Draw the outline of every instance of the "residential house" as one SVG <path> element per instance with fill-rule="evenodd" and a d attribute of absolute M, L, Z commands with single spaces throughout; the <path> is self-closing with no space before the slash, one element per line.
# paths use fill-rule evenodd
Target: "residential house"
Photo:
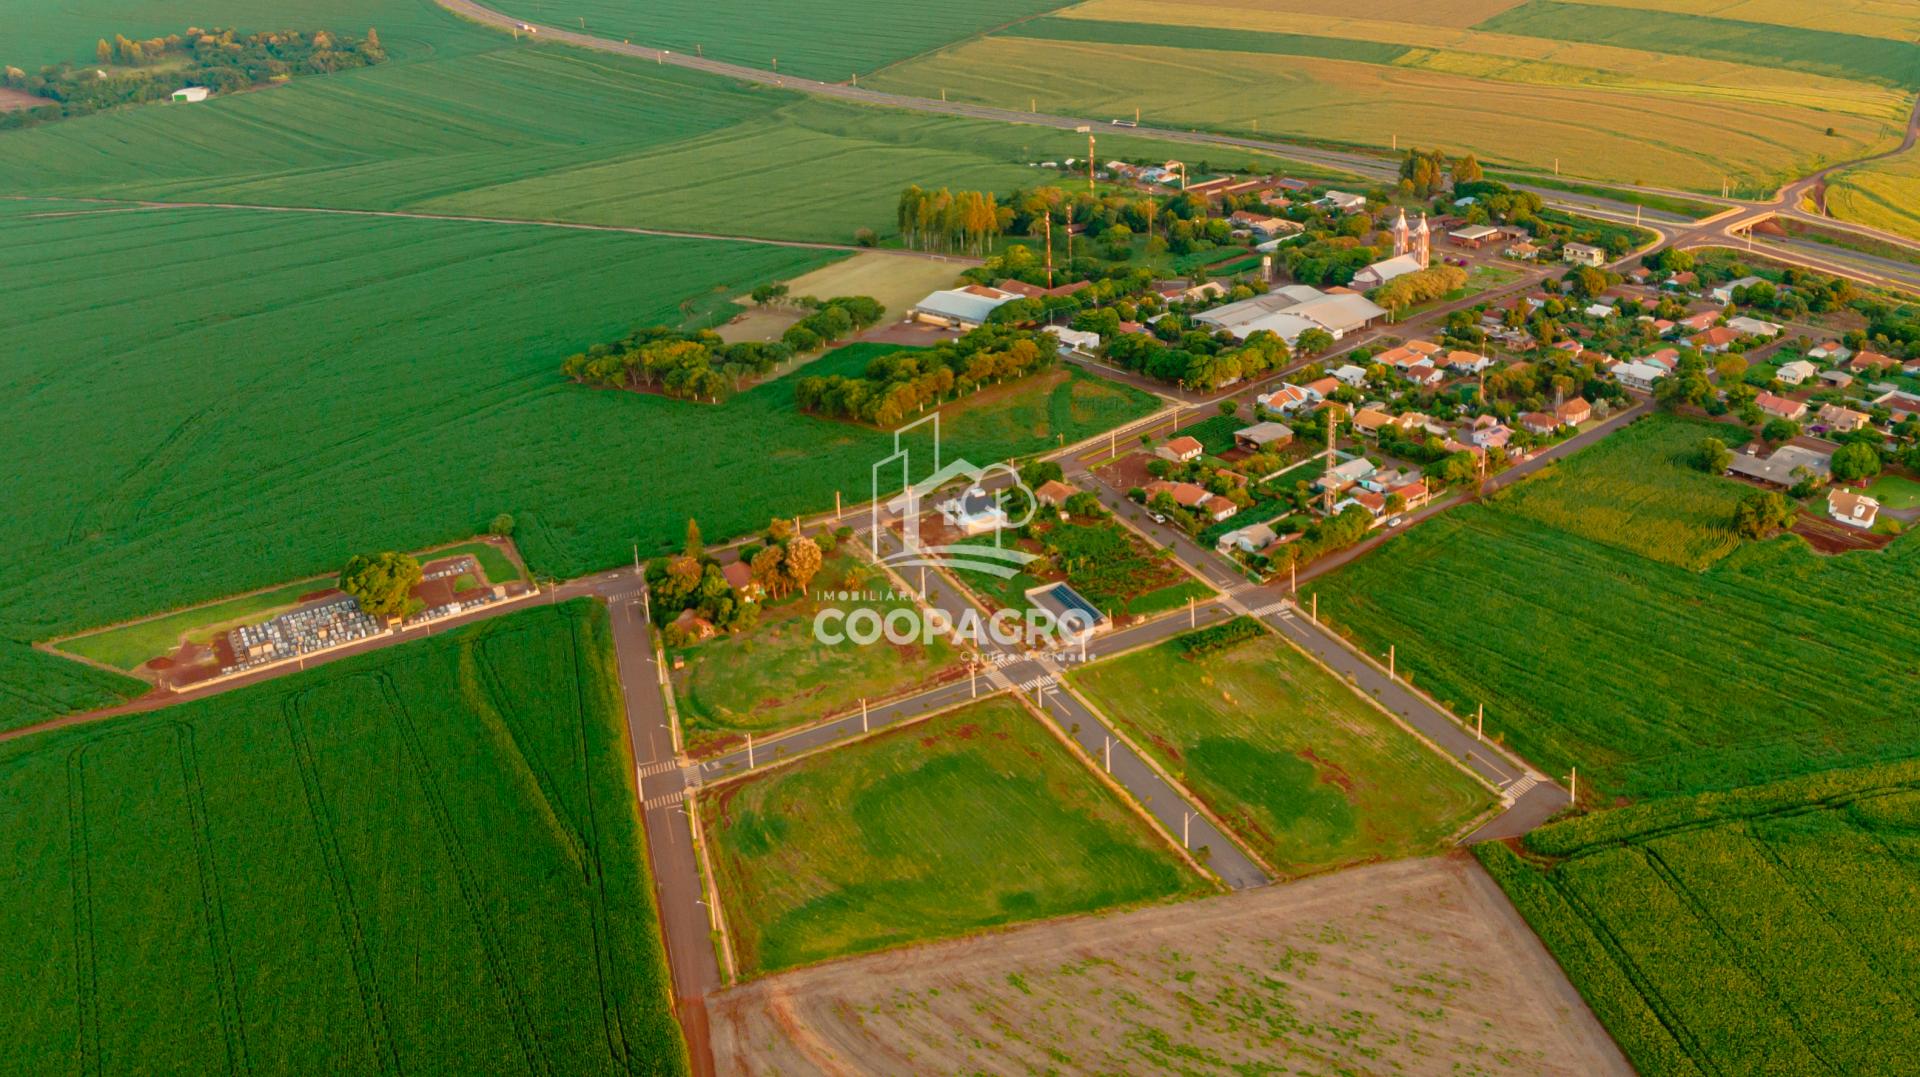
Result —
<path fill-rule="evenodd" d="M 1156 494 L 1166 493 L 1181 507 L 1192 510 L 1217 522 L 1230 518 L 1239 510 L 1232 501 L 1214 494 L 1194 483 L 1159 480 L 1148 484 L 1144 489 L 1150 502 Z"/>
<path fill-rule="evenodd" d="M 1345 385 L 1356 388 L 1363 386 L 1366 378 L 1366 372 L 1363 368 L 1350 364 L 1344 364 L 1333 371 L 1332 376 Z"/>
<path fill-rule="evenodd" d="M 757 601 L 763 597 L 763 588 L 753 579 L 750 564 L 740 561 L 734 561 L 722 566 L 722 574 L 730 588 L 734 591 L 739 601 L 749 603 Z"/>
<path fill-rule="evenodd" d="M 1075 330 L 1070 328 L 1052 325 L 1043 327 L 1043 331 L 1055 336 L 1057 340 L 1057 350 L 1062 356 L 1075 355 L 1083 357 L 1092 357 L 1096 355 L 1101 344 L 1101 338 L 1097 332 Z"/>
<path fill-rule="evenodd" d="M 1791 421 L 1799 421 L 1807 414 L 1807 406 L 1802 402 L 1784 397 L 1762 390 L 1756 396 L 1754 402 L 1757 408 L 1766 414 Z"/>
<path fill-rule="evenodd" d="M 1512 243 L 1505 247 L 1502 253 L 1505 257 L 1516 260 L 1531 261 L 1537 260 L 1542 252 L 1542 248 L 1528 240 L 1521 240 Z"/>
<path fill-rule="evenodd" d="M 1603 266 L 1608 259 L 1605 249 L 1588 244 L 1569 242 L 1562 246 L 1562 258 L 1564 262 L 1595 267 Z"/>
<path fill-rule="evenodd" d="M 1864 428 L 1871 423 L 1871 415 L 1840 405 L 1828 403 L 1822 404 L 1815 416 L 1817 422 L 1833 432 L 1846 433 Z"/>
<path fill-rule="evenodd" d="M 1372 463 L 1363 457 L 1354 457 L 1330 468 L 1315 482 L 1315 488 L 1322 491 L 1332 490 L 1336 492 L 1345 490 L 1355 485 L 1372 474 L 1376 469 Z"/>
<path fill-rule="evenodd" d="M 1875 524 L 1880 507 L 1876 500 L 1863 494 L 1837 487 L 1829 491 L 1828 502 L 1828 511 L 1831 518 L 1846 525 L 1862 529 L 1871 529 Z"/>
<path fill-rule="evenodd" d="M 1603 319 L 1614 316 L 1618 313 L 1617 309 L 1611 304 L 1595 302 L 1588 305 L 1584 310 L 1586 316 L 1598 319 Z"/>
<path fill-rule="evenodd" d="M 1615 364 L 1609 372 L 1616 382 L 1625 387 L 1645 392 L 1652 390 L 1654 382 L 1660 378 L 1668 376 L 1670 369 L 1648 361 L 1630 361 Z"/>
<path fill-rule="evenodd" d="M 1677 349 L 1669 347 L 1660 349 L 1650 355 L 1643 357 L 1640 361 L 1658 366 L 1666 373 L 1671 374 L 1676 370 L 1679 362 L 1679 353 Z"/>
<path fill-rule="evenodd" d="M 1703 332 L 1714 327 L 1718 322 L 1720 316 L 1718 312 L 1710 311 L 1703 311 L 1684 317 L 1677 322 L 1677 330 L 1688 334 Z"/>
<path fill-rule="evenodd" d="M 1729 326 L 1716 326 L 1690 338 L 1689 343 L 1699 351 L 1709 354 L 1717 354 L 1727 352 L 1733 343 L 1743 338 L 1741 334 Z"/>
<path fill-rule="evenodd" d="M 1255 553 L 1268 547 L 1276 541 L 1277 534 L 1268 524 L 1254 524 L 1227 532 L 1220 537 L 1216 545 L 1222 553 L 1236 549 L 1249 554 Z"/>
<path fill-rule="evenodd" d="M 1553 413 L 1537 412 L 1532 412 L 1521 415 L 1520 424 L 1523 429 L 1537 436 L 1551 436 L 1560 426 L 1558 418 Z"/>
<path fill-rule="evenodd" d="M 1728 474 L 1741 476 L 1760 482 L 1782 487 L 1792 487 L 1804 479 L 1816 481 L 1825 480 L 1831 473 L 1830 455 L 1802 446 L 1789 444 L 1781 447 L 1765 458 L 1758 457 L 1757 446 L 1750 445 L 1741 453 L 1735 455 L 1727 470 Z"/>
<path fill-rule="evenodd" d="M 1577 396 L 1558 405 L 1555 410 L 1555 416 L 1563 426 L 1577 427 L 1592 419 L 1592 406 L 1583 398 Z"/>
<path fill-rule="evenodd" d="M 1761 277 L 1748 276 L 1714 287 L 1710 293 L 1711 298 L 1723 306 L 1731 304 L 1734 300 L 1734 294 L 1736 290 L 1744 290 L 1757 284 L 1766 283 Z"/>
<path fill-rule="evenodd" d="M 1827 341 L 1809 349 L 1807 353 L 1808 358 L 1823 362 L 1842 362 L 1852 355 L 1851 350 L 1846 348 L 1838 341 Z"/>
<path fill-rule="evenodd" d="M 1339 380 L 1331 376 L 1324 376 L 1307 383 L 1302 387 L 1319 400 L 1324 400 L 1341 387 Z"/>
<path fill-rule="evenodd" d="M 1403 371 L 1403 375 L 1414 384 L 1424 388 L 1432 388 L 1444 382 L 1445 374 L 1436 367 L 1431 360 L 1422 360 L 1409 366 Z"/>
<path fill-rule="evenodd" d="M 1155 454 L 1164 459 L 1177 463 L 1186 463 L 1199 459 L 1203 453 L 1204 447 L 1201 442 L 1190 436 L 1183 435 L 1171 439 L 1157 449 Z"/>
<path fill-rule="evenodd" d="M 1254 452 L 1285 446 L 1293 440 L 1294 432 L 1290 427 L 1278 422 L 1267 421 L 1254 424 L 1236 431 L 1234 435 L 1236 445 L 1243 449 Z"/>
<path fill-rule="evenodd" d="M 1477 374 L 1493 365 L 1493 360 L 1483 355 L 1468 351 L 1455 349 L 1448 352 L 1445 358 L 1445 365 L 1457 372 L 1466 375 Z"/>
<path fill-rule="evenodd" d="M 1856 373 L 1865 373 L 1882 374 L 1901 365 L 1898 361 L 1881 353 L 1863 350 L 1851 357 L 1846 366 Z"/>
<path fill-rule="evenodd" d="M 1078 492 L 1075 487 L 1060 480 L 1055 479 L 1042 483 L 1033 493 L 1039 504 L 1061 508 L 1069 498 Z"/>
<path fill-rule="evenodd" d="M 1483 449 L 1504 448 L 1510 441 L 1512 431 L 1492 415 L 1481 415 L 1474 420 L 1469 436 L 1469 441 L 1475 446 Z"/>
<path fill-rule="evenodd" d="M 1853 376 L 1843 371 L 1837 370 L 1824 370 L 1819 373 L 1819 380 L 1835 388 L 1845 388 L 1851 385 L 1855 380 Z"/>
<path fill-rule="evenodd" d="M 1806 360 L 1796 360 L 1780 365 L 1774 377 L 1784 385 L 1798 386 L 1819 373 L 1819 368 L 1813 363 Z"/>
<path fill-rule="evenodd" d="M 1342 214 L 1349 214 L 1364 211 L 1367 205 L 1367 200 L 1364 195 L 1354 194 L 1330 189 L 1317 202 Z"/>
<path fill-rule="evenodd" d="M 973 536 L 1007 527 L 1008 516 L 998 497 L 977 486 L 971 486 L 960 495 L 935 506 L 947 524 L 967 536 Z"/>
<path fill-rule="evenodd" d="M 1362 407 L 1355 412 L 1352 421 L 1356 431 L 1364 435 L 1377 435 L 1380 429 L 1387 426 L 1395 425 L 1395 418 L 1388 413 L 1369 407 Z"/>
<path fill-rule="evenodd" d="M 1332 505 L 1332 514 L 1337 516 L 1351 506 L 1358 506 L 1364 509 L 1375 518 L 1376 525 L 1386 512 L 1386 495 L 1366 490 L 1358 490 Z"/>
<path fill-rule="evenodd" d="M 1403 369 L 1423 360 L 1427 360 L 1440 353 L 1442 349 L 1440 345 L 1424 340 L 1414 340 L 1387 350 L 1375 357 L 1375 362 L 1398 369 Z"/>
<path fill-rule="evenodd" d="M 1698 281 L 1697 273 L 1690 270 L 1674 274 L 1662 283 L 1662 287 L 1679 291 L 1692 291 L 1697 287 Z"/>
<path fill-rule="evenodd" d="M 1771 340 L 1784 330 L 1780 324 L 1745 316 L 1728 319 L 1727 327 L 1745 336 Z"/>
<path fill-rule="evenodd" d="M 1271 411 L 1283 413 L 1291 413 L 1315 402 L 1319 399 L 1304 388 L 1290 384 L 1283 384 L 1279 389 L 1256 396 L 1256 404 Z"/>

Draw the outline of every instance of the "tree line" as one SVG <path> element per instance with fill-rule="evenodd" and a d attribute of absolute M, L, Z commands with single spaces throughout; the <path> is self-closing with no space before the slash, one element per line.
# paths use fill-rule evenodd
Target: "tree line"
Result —
<path fill-rule="evenodd" d="M 780 341 L 728 343 L 711 330 L 684 331 L 662 326 L 645 327 L 612 344 L 598 344 L 563 361 L 562 372 L 574 382 L 598 387 L 657 391 L 682 399 L 716 402 L 743 388 L 750 378 L 767 374 L 797 354 L 814 350 L 878 322 L 885 309 L 871 297 L 838 297 L 822 301 L 803 296 L 794 301 L 812 308 L 812 312 L 787 330 Z"/>
<path fill-rule="evenodd" d="M 974 393 L 984 387 L 1044 370 L 1057 360 L 1056 346 L 1050 336 L 990 324 L 928 349 L 895 351 L 872 359 L 859 377 L 836 375 L 806 377 L 796 384 L 796 400 L 801 410 L 828 417 L 892 426 L 931 406 Z"/>
<path fill-rule="evenodd" d="M 223 94 L 301 75 L 330 73 L 383 63 L 387 57 L 373 28 L 362 39 L 327 31 L 282 31 L 241 36 L 234 30 L 189 28 L 183 32 L 138 40 L 119 35 L 96 42 L 94 64 L 66 62 L 45 67 L 33 75 L 10 65 L 0 72 L 0 84 L 48 100 L 47 106 L 0 113 L 0 129 L 21 127 L 48 120 L 88 114 L 116 106 L 165 100 L 180 86 L 202 86 Z"/>
<path fill-rule="evenodd" d="M 994 193 L 975 191 L 926 190 L 913 184 L 902 191 L 898 201 L 897 224 L 907 246 L 922 250 L 983 254 L 1011 221 L 1011 212 L 998 205 Z"/>

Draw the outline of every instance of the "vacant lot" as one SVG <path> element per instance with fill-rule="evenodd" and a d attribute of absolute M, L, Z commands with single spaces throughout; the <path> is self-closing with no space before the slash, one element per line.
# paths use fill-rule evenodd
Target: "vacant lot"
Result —
<path fill-rule="evenodd" d="M 1711 437 L 1737 449 L 1749 436 L 1740 426 L 1656 417 L 1635 422 L 1493 500 L 1506 513 L 1643 556 L 1692 569 L 1703 569 L 1737 549 L 1741 541 L 1731 526 L 1735 507 L 1748 487 L 1701 469 L 1696 462 L 1702 442 Z"/>
<path fill-rule="evenodd" d="M 1517 854 L 1502 844 L 1478 847 L 1484 861 L 1640 1070 L 1647 1073 L 1895 1073 L 1911 1068 L 1914 1048 L 1904 1032 L 1920 1015 L 1911 989 L 1920 972 L 1920 764 L 1908 762 L 1624 809 L 1534 831 Z"/>
<path fill-rule="evenodd" d="M 605 616 L 595 605 L 545 607 L 165 712 L 62 731 L 0 745 L 0 880 L 8 895 L 0 926 L 9 1062 L 24 1072 L 390 1072 L 671 1073 L 685 1070 L 651 903 Z"/>
<path fill-rule="evenodd" d="M 887 320 L 901 320 L 914 305 L 932 291 L 953 286 L 963 265 L 939 260 L 870 252 L 857 254 L 787 281 L 792 297 L 870 296 L 885 306 Z M 728 341 L 778 339 L 783 330 L 808 311 L 788 302 L 761 308 L 753 307 L 750 297 L 740 296 L 733 300 L 742 307 L 752 307 L 739 318 L 718 328 Z"/>
<path fill-rule="evenodd" d="M 1203 892 L 1207 885 L 1027 712 L 1005 697 L 992 699 L 701 794 L 718 887 L 740 967 L 746 975 L 1017 922 Z"/>
<path fill-rule="evenodd" d="M 1027 927 L 1007 934 L 879 955 L 776 976 L 720 995 L 710 1003 L 717 1064 L 724 1073 L 823 1074 L 869 1069 L 922 1072 L 1243 1074 L 1252 1072 L 1613 1075 L 1631 1072 L 1565 978 L 1485 875 L 1463 859 L 1404 861 L 1165 908 Z"/>
<path fill-rule="evenodd" d="M 1912 679 L 1920 673 L 1920 629 L 1910 612 L 1920 600 L 1920 545 L 1902 539 L 1884 551 L 1822 558 L 1793 536 L 1742 545 L 1700 573 L 1523 517 L 1501 504 L 1458 507 L 1319 581 L 1321 614 L 1376 653 L 1396 644 L 1400 666 L 1428 691 L 1465 714 L 1484 701 L 1488 729 L 1551 774 L 1579 766 L 1583 792 L 1637 797 L 1726 788 L 1911 753 L 1916 745 Z M 1645 481 L 1663 475 L 1661 437 L 1650 432 L 1643 444 L 1652 455 L 1619 454 L 1610 498 L 1578 455 L 1563 465 L 1602 502 L 1650 505 L 1650 517 L 1621 516 L 1617 533 L 1657 532 L 1673 519 L 1670 499 L 1645 495 Z M 1523 487 L 1514 496 L 1524 506 L 1533 495 Z"/>
<path fill-rule="evenodd" d="M 1284 641 L 1264 633 L 1221 650 L 1189 657 L 1184 637 L 1072 672 L 1070 681 L 1282 873 L 1292 877 L 1368 860 L 1386 859 L 1431 851 L 1492 804 L 1492 795 Z"/>
<path fill-rule="evenodd" d="M 843 590 L 886 593 L 894 586 L 884 574 L 848 553 L 829 559 L 805 595 L 792 595 L 764 604 L 758 623 L 745 633 L 725 636 L 672 652 L 688 664 L 671 675 L 689 750 L 698 755 L 723 750 L 748 733 L 762 734 L 858 708 L 862 697 L 877 701 L 925 685 L 954 668 L 960 657 L 950 638 L 940 637 L 928 644 L 894 645 L 883 640 L 868 647 L 846 641 L 833 647 L 816 640 L 812 620 L 820 609 L 831 606 L 846 609 L 868 606 L 880 612 L 914 607 L 912 600 L 823 602 L 816 599 L 820 591 Z"/>

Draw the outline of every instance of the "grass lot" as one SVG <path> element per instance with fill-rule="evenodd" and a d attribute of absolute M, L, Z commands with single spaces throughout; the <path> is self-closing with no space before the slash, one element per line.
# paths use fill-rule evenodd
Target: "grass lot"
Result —
<path fill-rule="evenodd" d="M 515 582 L 525 578 L 523 572 L 501 548 L 488 542 L 478 541 L 440 549 L 419 555 L 423 565 L 435 561 L 444 560 L 464 555 L 474 557 L 489 584 L 502 584 Z"/>
<path fill-rule="evenodd" d="M 563 356 L 641 325 L 673 319 L 686 296 L 735 295 L 761 280 L 790 278 L 833 257 L 813 251 L 462 223 L 322 218 L 201 210 L 16 221 L 0 234 L 0 337 L 8 339 L 0 379 L 34 387 L 35 404 L 0 431 L 0 479 L 13 496 L 0 538 L 12 553 L 10 590 L 0 598 L 0 638 L 44 639 L 337 570 L 354 551 L 419 548 L 472 535 L 502 510 L 516 516 L 519 547 L 533 571 L 566 577 L 621 562 L 676 546 L 690 514 L 715 538 L 832 503 L 834 491 L 864 492 L 888 434 L 799 415 L 785 379 L 754 388 L 719 407 L 569 386 L 556 373 Z M 1070 442 L 1153 407 L 1144 394 L 1079 379 L 1004 411 L 970 402 L 943 424 L 950 451 L 984 461 Z M 141 686 L 8 643 L 0 646 L 0 727 L 105 704 Z M 816 359 L 807 372 L 856 369 L 866 358 L 857 351 Z M 698 466 L 642 466 L 658 460 L 696 461 Z"/>
<path fill-rule="evenodd" d="M 1882 503 L 1883 507 L 1898 510 L 1920 508 L 1920 482 L 1899 475 L 1884 475 L 1875 480 L 1868 489 L 1867 493 Z"/>
<path fill-rule="evenodd" d="M 329 589 L 336 582 L 332 578 L 321 577 L 70 639 L 57 644 L 60 650 L 132 673 L 150 659 L 167 654 L 185 642 L 207 643 L 226 631 L 259 620 L 296 604 L 302 596 Z"/>
<path fill-rule="evenodd" d="M 1557 160 L 1589 181 L 1653 183 L 1715 192 L 1729 171 L 1744 188 L 1770 190 L 1789 177 L 1892 146 L 1910 100 L 1900 91 L 1848 70 L 1840 77 L 1768 67 L 1765 56 L 1732 56 L 1721 62 L 1663 52 L 1440 27 L 1452 10 L 1373 11 L 1346 19 L 1288 2 L 1239 5 L 1138 0 L 1095 0 L 1064 13 L 918 59 L 874 76 L 875 86 L 1004 106 L 1094 116 L 1131 116 L 1138 107 L 1145 123 L 1386 147 L 1392 138 L 1437 140 L 1453 153 L 1472 149 L 1484 162 L 1551 173 Z M 1872 48 L 1913 49 L 1905 43 L 1880 41 Z M 1126 80 L 1106 77 L 1124 68 Z"/>
<path fill-rule="evenodd" d="M 1534 480 L 1511 487 L 1494 499 L 1504 513 L 1653 559 L 1698 571 L 1733 552 L 1741 542 L 1730 526 L 1736 505 L 1747 488 L 1701 470 L 1692 462 L 1703 440 L 1713 436 L 1734 447 L 1745 441 L 1742 428 L 1721 423 L 1655 418 L 1638 421 L 1550 468 Z"/>
<path fill-rule="evenodd" d="M 1561 464 L 1563 476 L 1533 479 L 1502 503 L 1459 507 L 1319 581 L 1321 615 L 1374 651 L 1396 643 L 1400 666 L 1429 692 L 1465 713 L 1485 702 L 1488 729 L 1551 774 L 1579 766 L 1582 791 L 1601 798 L 1659 796 L 1733 787 L 1909 754 L 1916 748 L 1912 679 L 1920 673 L 1920 628 L 1910 614 L 1920 596 L 1920 546 L 1904 539 L 1882 552 L 1822 558 L 1794 537 L 1741 545 L 1698 572 L 1636 550 L 1705 549 L 1706 537 L 1684 511 L 1661 447 L 1689 440 L 1634 428 Z M 1613 517 L 1615 536 L 1647 532 L 1654 538 L 1600 541 L 1602 515 L 1557 525 L 1568 496 L 1554 488 L 1608 490 L 1585 457 L 1638 435 L 1646 454 L 1618 453 L 1610 501 L 1645 509 Z"/>
<path fill-rule="evenodd" d="M 643 4 L 628 0 L 503 0 L 499 9 L 536 22 L 577 28 L 583 16 L 587 30 L 607 37 L 625 39 L 753 67 L 773 68 L 802 77 L 839 82 L 988 30 L 1062 6 L 1062 0 L 988 0 L 963 6 L 906 9 L 883 0 L 758 0 L 722 6 L 690 0 L 657 0 Z"/>
<path fill-rule="evenodd" d="M 1920 765 L 1910 762 L 1836 772 L 1734 792 L 1668 801 L 1577 819 L 1535 831 L 1524 840 L 1523 856 L 1498 843 L 1475 850 L 1642 1073 L 1738 1073 L 1899 1072 L 1912 1065 L 1912 1045 L 1900 1031 L 1920 1016 L 1909 986 L 1920 979 L 1920 904 Z"/>
<path fill-rule="evenodd" d="M 605 613 L 585 602 L 541 608 L 166 711 L 64 730 L 0 745 L 1 878 L 9 898 L 0 919 L 0 976 L 27 1005 L 8 1006 L 8 1061 L 23 1072 L 428 1072 L 685 1073 L 687 1063 L 672 1011 L 643 852 Z"/>
<path fill-rule="evenodd" d="M 775 731 L 858 707 L 860 698 L 879 700 L 927 683 L 960 659 L 953 642 L 943 637 L 927 645 L 896 646 L 885 641 L 867 647 L 848 642 L 832 647 L 815 640 L 812 620 L 820 608 L 869 606 L 881 612 L 914 606 L 911 600 L 836 603 L 822 602 L 809 594 L 788 596 L 766 604 L 754 629 L 738 636 L 721 636 L 671 653 L 686 660 L 686 669 L 672 673 L 673 686 L 689 749 L 698 755 L 730 746 L 745 734 Z M 844 552 L 830 558 L 809 590 L 890 590 L 893 585 L 884 574 Z"/>
<path fill-rule="evenodd" d="M 703 810 L 717 881 L 741 971 L 752 976 L 829 958 L 1025 921 L 1203 892 L 1205 884 L 1027 713 L 1009 699 L 995 698 L 703 793 Z"/>
<path fill-rule="evenodd" d="M 1072 671 L 1070 681 L 1286 876 L 1302 875 L 1366 861 L 1432 852 L 1493 802 L 1489 793 L 1283 640 L 1266 634 L 1196 658 L 1185 655 L 1182 638 Z"/>
<path fill-rule="evenodd" d="M 1109 519 L 1097 522 L 1077 521 L 1051 524 L 1039 532 L 1037 542 L 1050 570 L 1044 579 L 1026 571 L 1004 578 L 968 568 L 954 570 L 968 585 L 1000 608 L 1019 610 L 1027 608 L 1026 592 L 1048 581 L 1063 579 L 1099 609 L 1119 617 L 1147 617 L 1186 605 L 1189 598 L 1206 599 L 1213 592 L 1120 523 Z"/>
<path fill-rule="evenodd" d="M 888 320 L 903 318 L 908 310 L 930 292 L 953 286 L 961 267 L 952 263 L 871 252 L 856 254 L 787 281 L 791 295 L 825 298 L 854 295 L 873 297 L 886 308 Z M 806 311 L 794 305 L 751 310 L 741 322 L 721 326 L 720 331 L 730 340 L 753 339 L 775 339 Z M 759 333 L 738 333 L 747 320 L 762 319 L 771 331 Z M 743 307 L 751 307 L 751 297 L 741 295 L 734 300 Z"/>

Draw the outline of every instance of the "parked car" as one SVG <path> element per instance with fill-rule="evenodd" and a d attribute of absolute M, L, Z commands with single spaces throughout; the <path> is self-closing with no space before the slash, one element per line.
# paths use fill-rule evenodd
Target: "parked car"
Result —
<path fill-rule="evenodd" d="M 1389 520 L 1387 526 L 1390 528 L 1397 528 L 1403 521 L 1403 517 L 1394 517 Z"/>
<path fill-rule="evenodd" d="M 1157 512 L 1150 512 L 1149 515 L 1154 522 L 1165 525 L 1168 521 L 1166 516 Z"/>

